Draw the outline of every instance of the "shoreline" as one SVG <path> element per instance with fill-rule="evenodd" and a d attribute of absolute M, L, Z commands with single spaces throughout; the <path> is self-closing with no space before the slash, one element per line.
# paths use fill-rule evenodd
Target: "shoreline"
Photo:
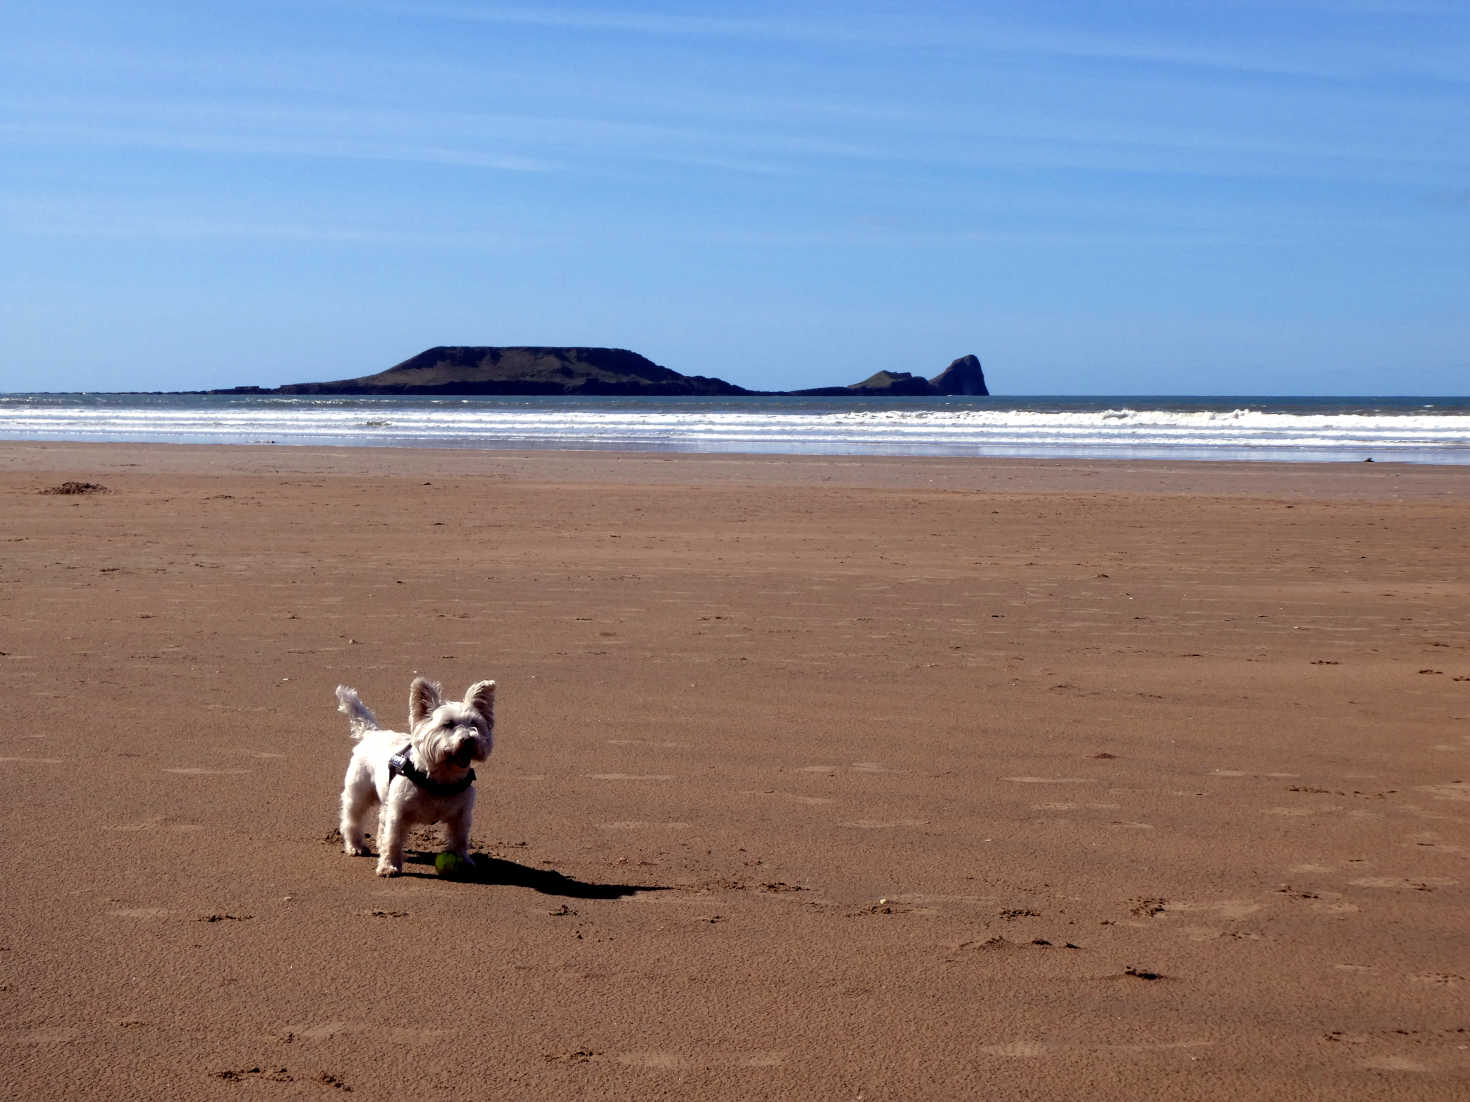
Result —
<path fill-rule="evenodd" d="M 691 479 L 750 480 L 793 485 L 810 480 L 857 486 L 1025 493 L 1089 491 L 1112 492 L 1389 499 L 1407 497 L 1470 498 L 1470 473 L 1463 466 L 1388 462 L 1280 462 L 1264 461 L 816 455 L 521 449 L 486 449 L 306 445 L 0 441 L 0 472 L 28 470 L 138 472 L 145 469 L 168 474 L 381 473 L 559 479 L 567 477 L 621 484 L 658 483 Z"/>

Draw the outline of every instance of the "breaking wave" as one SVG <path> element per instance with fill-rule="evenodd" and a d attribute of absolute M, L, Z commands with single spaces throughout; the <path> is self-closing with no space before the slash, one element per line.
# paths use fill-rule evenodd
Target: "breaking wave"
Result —
<path fill-rule="evenodd" d="M 122 440 L 203 443 L 260 443 L 499 448 L 613 449 L 711 452 L 1132 457 L 1141 458 L 1336 460 L 1373 458 L 1442 463 L 1470 463 L 1470 399 L 874 399 L 406 398 L 399 399 L 197 395 L 0 395 L 0 437 L 12 439 Z"/>

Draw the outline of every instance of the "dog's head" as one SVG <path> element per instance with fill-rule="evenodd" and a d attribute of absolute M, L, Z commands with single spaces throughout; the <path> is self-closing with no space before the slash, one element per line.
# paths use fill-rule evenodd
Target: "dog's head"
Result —
<path fill-rule="evenodd" d="M 446 702 L 442 699 L 440 685 L 417 677 L 412 683 L 410 697 L 410 736 L 431 773 L 441 771 L 463 773 L 471 764 L 488 758 L 493 746 L 493 710 L 495 682 L 489 680 L 477 682 L 468 689 L 463 700 Z"/>

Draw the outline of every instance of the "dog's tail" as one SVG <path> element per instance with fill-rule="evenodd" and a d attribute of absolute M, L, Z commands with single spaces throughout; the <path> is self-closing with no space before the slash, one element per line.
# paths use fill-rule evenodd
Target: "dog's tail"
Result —
<path fill-rule="evenodd" d="M 372 710 L 362 702 L 356 690 L 346 686 L 339 685 L 335 691 L 339 702 L 338 711 L 348 716 L 351 737 L 358 740 L 368 731 L 382 729 Z"/>

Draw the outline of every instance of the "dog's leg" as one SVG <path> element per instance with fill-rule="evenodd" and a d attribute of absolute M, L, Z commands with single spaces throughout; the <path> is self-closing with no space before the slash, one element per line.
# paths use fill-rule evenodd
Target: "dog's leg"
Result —
<path fill-rule="evenodd" d="M 402 853 L 408 824 L 402 814 L 402 810 L 391 796 L 380 808 L 379 826 L 380 834 L 379 840 L 380 856 L 376 871 L 378 876 L 389 877 L 400 875 L 402 869 Z"/>
<path fill-rule="evenodd" d="M 341 799 L 341 815 L 340 828 L 345 852 L 350 855 L 361 856 L 369 855 L 363 823 L 366 814 L 377 801 L 377 795 L 370 772 L 355 757 L 349 765 Z"/>
<path fill-rule="evenodd" d="M 469 852 L 469 844 L 472 807 L 467 804 L 462 809 L 446 818 L 445 824 L 447 851 L 452 853 L 468 864 L 473 864 L 473 859 Z"/>

